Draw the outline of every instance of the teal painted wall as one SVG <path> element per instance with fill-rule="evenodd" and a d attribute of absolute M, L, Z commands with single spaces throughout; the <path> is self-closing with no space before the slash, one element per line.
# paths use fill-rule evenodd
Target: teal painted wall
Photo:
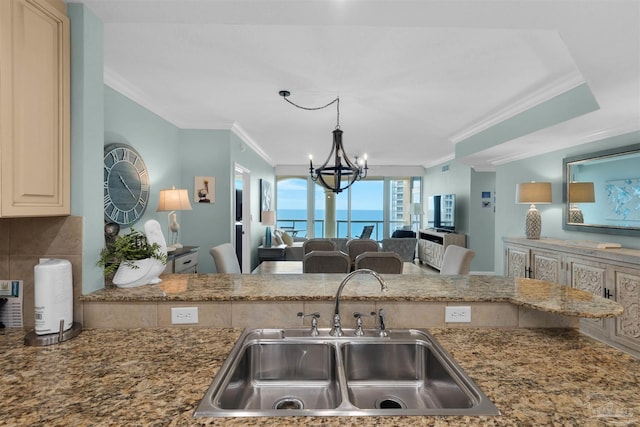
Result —
<path fill-rule="evenodd" d="M 83 293 L 89 293 L 105 286 L 102 271 L 95 263 L 104 244 L 102 205 L 102 186 L 103 107 L 103 26 L 101 21 L 87 8 L 80 4 L 67 4 L 67 11 L 71 24 L 71 174 L 71 215 L 83 217 L 82 244 L 83 249 L 82 266 L 82 285 Z"/>
<path fill-rule="evenodd" d="M 275 183 L 274 168 L 248 147 L 231 130 L 208 130 L 180 129 L 109 87 L 105 86 L 105 106 L 104 125 L 105 143 L 118 142 L 129 144 L 139 151 L 147 165 L 151 183 L 151 193 L 148 207 L 140 221 L 133 226 L 139 230 L 147 219 L 156 219 L 160 222 L 166 239 L 169 239 L 167 220 L 167 212 L 156 212 L 160 190 L 174 187 L 187 189 L 191 196 L 192 210 L 178 213 L 179 232 L 178 241 L 184 245 L 199 246 L 199 273 L 212 273 L 217 271 L 208 250 L 213 246 L 234 241 L 233 211 L 234 205 L 233 179 L 235 161 L 251 171 L 251 207 L 252 218 L 251 226 L 252 268 L 257 266 L 257 248 L 265 231 L 259 221 L 259 179 L 268 179 Z M 215 178 L 215 202 L 211 204 L 200 204 L 195 202 L 195 176 L 210 176 Z"/>
<path fill-rule="evenodd" d="M 140 220 L 132 227 L 138 230 L 142 230 L 144 222 L 150 219 L 157 219 L 161 225 L 166 238 L 167 234 L 167 220 L 166 213 L 156 212 L 159 198 L 159 190 L 168 188 L 181 186 L 181 174 L 182 166 L 180 160 L 181 151 L 178 137 L 179 129 L 166 121 L 108 86 L 104 86 L 104 145 L 111 143 L 125 143 L 136 149 L 145 161 L 149 174 L 151 188 L 148 206 Z M 183 214 L 178 213 L 178 222 L 182 223 L 181 218 Z M 120 231 L 128 232 L 128 229 Z"/>
<path fill-rule="evenodd" d="M 504 274 L 504 260 L 502 240 L 503 236 L 516 237 L 524 237 L 524 230 L 525 218 L 528 206 L 515 204 L 515 194 L 516 184 L 533 180 L 538 181 L 548 181 L 552 183 L 552 204 L 537 206 L 542 216 L 542 236 L 560 239 L 585 240 L 604 242 L 620 242 L 624 247 L 640 249 L 640 238 L 605 234 L 568 231 L 562 229 L 563 204 L 562 199 L 562 183 L 563 179 L 562 162 L 565 157 L 579 155 L 632 144 L 640 143 L 640 131 L 601 140 L 571 148 L 558 151 L 498 166 L 496 173 L 496 190 L 497 196 L 495 225 L 495 269 L 498 274 Z"/>
<path fill-rule="evenodd" d="M 493 209 L 482 209 L 481 202 L 481 191 L 493 191 L 495 187 L 495 174 L 487 172 L 479 173 L 474 171 L 467 165 L 453 160 L 427 169 L 424 181 L 424 197 L 439 194 L 452 193 L 456 194 L 456 232 L 467 235 L 467 247 L 475 251 L 476 255 L 472 261 L 471 268 L 472 272 L 493 272 L 494 266 L 493 253 L 486 248 L 492 248 L 494 243 L 494 216 Z M 442 171 L 447 165 L 449 169 L 446 171 Z"/>
<path fill-rule="evenodd" d="M 495 212 L 493 204 L 493 196 L 495 192 L 495 182 L 496 174 L 493 172 L 476 172 L 471 170 L 471 187 L 468 210 L 469 216 L 469 224 L 467 238 L 467 246 L 475 251 L 476 253 L 472 262 L 472 271 L 476 272 L 481 272 L 494 273 L 494 252 L 485 248 L 492 247 L 495 243 L 494 239 L 495 231 Z M 490 192 L 491 196 L 488 200 L 482 198 L 482 192 Z M 482 206 L 487 200 L 491 206 Z"/>
<path fill-rule="evenodd" d="M 182 212 L 182 218 L 179 222 L 181 226 L 179 240 L 183 245 L 200 246 L 198 272 L 216 272 L 213 261 L 208 249 L 218 244 L 232 242 L 231 192 L 232 184 L 231 176 L 233 168 L 230 162 L 230 130 L 180 130 L 178 140 L 176 144 L 179 148 L 179 154 L 176 158 L 176 163 L 181 165 L 180 188 L 187 188 L 192 196 L 191 201 L 193 210 Z M 206 176 L 215 177 L 215 202 L 205 204 L 195 203 L 194 192 L 195 176 Z"/>

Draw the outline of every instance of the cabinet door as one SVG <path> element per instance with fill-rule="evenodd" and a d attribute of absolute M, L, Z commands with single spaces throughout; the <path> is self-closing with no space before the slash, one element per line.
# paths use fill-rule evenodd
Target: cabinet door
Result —
<path fill-rule="evenodd" d="M 69 76 L 69 20 L 63 13 L 44 0 L 2 0 L 0 7 L 1 30 L 0 39 L 0 90 L 2 97 L 0 108 L 1 184 L 0 216 L 38 216 L 70 214 Z"/>
<path fill-rule="evenodd" d="M 547 281 L 560 284 L 564 284 L 564 277 L 562 267 L 562 255 L 556 253 L 541 251 L 532 248 L 531 253 L 531 277 L 535 279 Z"/>
<path fill-rule="evenodd" d="M 574 288 L 586 291 L 598 296 L 604 297 L 607 278 L 607 265 L 595 261 L 574 257 L 567 257 L 567 265 L 568 285 Z M 591 333 L 596 332 L 600 333 L 604 332 L 605 324 L 605 319 L 581 319 L 581 327 Z"/>
<path fill-rule="evenodd" d="M 640 351 L 640 269 L 626 268 L 622 267 L 612 266 L 611 268 L 613 277 L 612 284 L 616 301 L 624 307 L 624 312 L 621 316 L 609 320 L 612 326 L 610 333 L 611 340 L 631 349 L 635 351 Z"/>
<path fill-rule="evenodd" d="M 528 277 L 529 261 L 530 252 L 528 249 L 515 246 L 507 246 L 506 249 L 505 276 L 510 277 Z"/>

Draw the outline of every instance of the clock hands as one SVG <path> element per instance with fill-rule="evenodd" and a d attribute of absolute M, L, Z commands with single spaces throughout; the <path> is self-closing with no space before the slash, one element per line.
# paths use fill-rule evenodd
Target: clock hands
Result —
<path fill-rule="evenodd" d="M 122 182 L 124 186 L 129 192 L 132 196 L 133 198 L 137 200 L 137 198 L 135 194 L 133 192 L 129 187 L 121 175 L 119 175 L 119 178 L 121 182 Z"/>

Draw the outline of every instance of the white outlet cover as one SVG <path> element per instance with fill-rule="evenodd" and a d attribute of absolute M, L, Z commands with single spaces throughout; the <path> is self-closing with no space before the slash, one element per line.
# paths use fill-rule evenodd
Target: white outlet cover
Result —
<path fill-rule="evenodd" d="M 198 324 L 198 307 L 171 307 L 171 318 L 172 324 Z"/>
<path fill-rule="evenodd" d="M 445 309 L 445 323 L 467 323 L 471 322 L 471 306 L 446 306 Z"/>

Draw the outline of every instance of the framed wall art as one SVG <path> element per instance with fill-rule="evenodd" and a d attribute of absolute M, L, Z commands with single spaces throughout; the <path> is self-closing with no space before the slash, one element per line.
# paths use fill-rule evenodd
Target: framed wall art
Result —
<path fill-rule="evenodd" d="M 215 177 L 196 176 L 194 180 L 194 202 L 204 204 L 211 204 L 215 202 Z"/>
<path fill-rule="evenodd" d="M 272 195 L 272 186 L 270 182 L 263 179 L 260 179 L 260 221 L 262 221 L 262 211 L 268 211 L 273 210 Z"/>

